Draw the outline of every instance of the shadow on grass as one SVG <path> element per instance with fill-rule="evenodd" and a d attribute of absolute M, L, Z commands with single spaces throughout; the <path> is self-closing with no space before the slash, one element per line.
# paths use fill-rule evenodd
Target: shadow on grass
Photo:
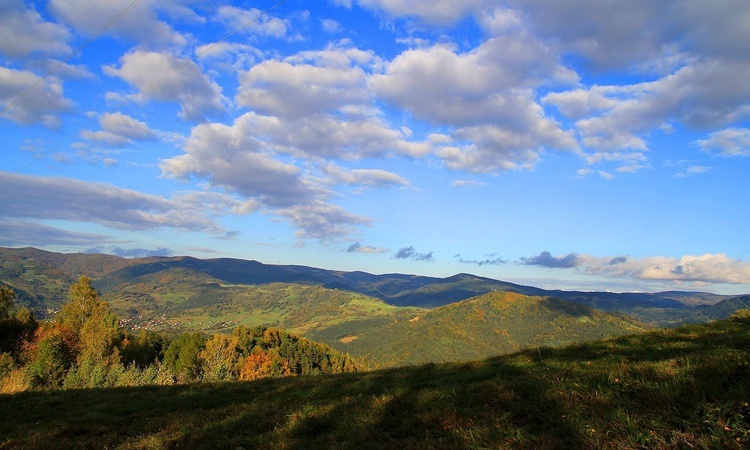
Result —
<path fill-rule="evenodd" d="M 432 364 L 356 374 L 262 380 L 254 382 L 25 393 L 0 396 L 0 448 L 285 448 L 289 449 L 342 448 L 618 448 L 741 447 L 750 436 L 750 383 L 748 326 L 728 323 L 625 338 L 556 350 L 537 350 L 465 364 Z M 675 368 L 674 380 L 666 380 L 662 370 L 671 370 L 671 357 L 693 366 Z"/>
<path fill-rule="evenodd" d="M 503 442 L 507 445 L 518 439 L 550 447 L 580 447 L 579 431 L 562 419 L 564 413 L 545 394 L 549 387 L 545 381 L 536 375 L 496 360 L 460 365 L 432 365 L 358 374 L 267 380 L 257 382 L 45 392 L 0 396 L 0 437 L 0 448 L 91 448 L 110 447 L 133 448 L 263 448 L 461 448 L 494 447 Z"/>

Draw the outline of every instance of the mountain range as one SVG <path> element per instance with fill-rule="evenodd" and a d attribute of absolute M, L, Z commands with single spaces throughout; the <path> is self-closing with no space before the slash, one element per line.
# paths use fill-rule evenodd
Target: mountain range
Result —
<path fill-rule="evenodd" d="M 129 259 L 103 254 L 62 254 L 30 248 L 0 248 L 0 284 L 14 289 L 19 304 L 30 308 L 41 318 L 52 318 L 67 299 L 68 287 L 84 274 L 92 278 L 92 284 L 120 318 L 122 325 L 131 330 L 226 332 L 238 326 L 273 326 L 297 333 L 350 354 L 367 367 L 383 367 L 484 358 L 532 347 L 555 346 L 644 331 L 651 328 L 724 319 L 738 309 L 750 307 L 750 296 L 726 296 L 697 292 L 624 293 L 547 290 L 466 274 L 442 278 L 411 275 L 336 271 L 296 265 L 270 265 L 254 261 L 234 259 L 200 259 L 189 257 L 154 257 Z"/>
<path fill-rule="evenodd" d="M 62 254 L 30 248 L 0 248 L 0 282 L 13 288 L 22 302 L 41 314 L 64 303 L 68 286 L 83 273 L 93 278 L 95 287 L 110 300 L 129 296 L 139 296 L 146 301 L 151 294 L 146 285 L 151 283 L 154 291 L 177 290 L 188 296 L 194 291 L 214 286 L 254 286 L 278 283 L 321 286 L 328 289 L 355 293 L 375 298 L 394 306 L 434 308 L 492 292 L 509 292 L 532 296 L 553 297 L 574 302 L 604 311 L 616 311 L 628 314 L 657 326 L 703 321 L 707 318 L 723 318 L 737 308 L 720 302 L 731 300 L 731 304 L 745 304 L 748 296 L 727 296 L 701 292 L 616 293 L 548 290 L 467 274 L 441 278 L 403 274 L 373 274 L 357 271 L 347 272 L 295 265 L 272 265 L 250 260 L 230 259 L 200 259 L 189 257 L 154 257 L 128 259 L 104 254 Z"/>

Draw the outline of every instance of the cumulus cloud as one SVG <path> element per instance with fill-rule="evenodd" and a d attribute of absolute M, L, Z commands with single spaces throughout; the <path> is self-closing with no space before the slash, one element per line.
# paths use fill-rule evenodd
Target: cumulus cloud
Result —
<path fill-rule="evenodd" d="M 371 77 L 378 97 L 408 111 L 416 117 L 450 129 L 453 142 L 436 152 L 450 169 L 491 172 L 534 167 L 541 154 L 548 149 L 579 150 L 582 146 L 587 163 L 613 162 L 618 172 L 633 172 L 648 166 L 646 155 L 650 149 L 649 134 L 679 125 L 702 132 L 741 123 L 749 118 L 750 89 L 744 81 L 750 77 L 750 58 L 743 43 L 750 40 L 745 18 L 750 14 L 750 4 L 741 0 L 725 0 L 720 8 L 698 2 L 634 0 L 626 5 L 593 0 L 550 2 L 543 0 L 511 0 L 500 7 L 494 2 L 360 0 L 359 5 L 381 11 L 394 18 L 417 18 L 426 24 L 451 25 L 472 15 L 490 37 L 471 51 L 460 53 L 451 45 L 418 46 L 391 60 L 383 74 Z M 628 85 L 582 86 L 575 72 L 560 62 L 564 53 L 580 59 L 581 69 L 599 71 L 618 70 L 653 79 Z M 721 153 L 746 148 L 711 135 L 700 146 Z M 542 107 L 556 106 L 562 115 L 573 122 L 577 136 L 546 115 Z M 551 80 L 558 85 L 576 86 L 571 90 L 546 89 L 539 80 Z M 543 91 L 541 104 L 535 100 Z"/>
<path fill-rule="evenodd" d="M 750 101 L 750 87 L 740 81 L 750 77 L 750 65 L 736 62 L 705 61 L 686 66 L 655 81 L 621 86 L 600 86 L 548 94 L 542 100 L 543 104 L 555 105 L 568 118 L 575 120 L 575 126 L 585 148 L 592 150 L 591 160 L 645 159 L 645 153 L 650 149 L 646 137 L 650 132 L 671 127 L 673 123 L 679 123 L 691 129 L 702 130 L 734 123 L 747 115 L 746 106 Z M 717 142 L 722 136 L 714 136 L 701 145 L 705 148 L 712 148 L 711 139 Z"/>
<path fill-rule="evenodd" d="M 24 125 L 38 124 L 39 123 L 51 128 L 60 127 L 60 113 L 71 111 L 75 104 L 64 96 L 62 83 L 56 77 L 49 77 L 19 100 L 0 116 Z M 31 71 L 12 69 L 0 66 L 0 99 L 4 105 L 8 104 L 22 92 L 38 81 L 40 77 Z"/>
<path fill-rule="evenodd" d="M 161 48 L 169 46 L 182 47 L 187 43 L 187 39 L 158 17 L 158 8 L 161 2 L 149 1 L 142 1 L 121 17 L 109 27 L 106 33 L 121 39 L 125 39 L 137 42 L 143 46 L 154 48 Z M 101 2 L 93 2 L 86 0 L 51 0 L 48 6 L 52 14 L 65 21 L 85 35 L 92 35 L 96 32 L 106 23 L 102 18 L 113 18 L 131 4 L 131 0 L 116 0 Z"/>
<path fill-rule="evenodd" d="M 545 251 L 536 256 L 528 258 L 521 258 L 520 263 L 528 265 L 537 265 L 550 268 L 573 269 L 591 275 L 601 275 L 655 281 L 672 281 L 710 283 L 750 284 L 750 262 L 732 258 L 724 254 L 687 255 L 679 257 L 670 257 L 660 256 L 635 259 L 624 256 L 606 257 L 598 257 L 573 253 L 563 256 L 555 257 Z"/>
<path fill-rule="evenodd" d="M 354 226 L 370 224 L 370 219 L 348 213 L 341 208 L 328 202 L 331 193 L 295 165 L 281 161 L 269 148 L 265 142 L 259 140 L 251 130 L 257 117 L 254 113 L 248 113 L 230 126 L 219 124 L 203 124 L 194 128 L 184 147 L 186 154 L 162 161 L 161 167 L 166 175 L 178 178 L 198 177 L 208 179 L 211 184 L 255 201 L 292 223 L 298 228 L 297 237 L 327 240 L 351 233 Z"/>
<path fill-rule="evenodd" d="M 742 0 L 724 0 L 721 7 L 700 2 L 634 0 L 624 4 L 591 0 L 551 2 L 543 0 L 512 0 L 508 5 L 521 13 L 534 32 L 546 38 L 553 38 L 561 43 L 563 48 L 583 56 L 599 70 L 647 67 L 658 67 L 660 62 L 675 54 L 695 53 L 722 58 L 748 58 L 746 48 L 742 49 L 742 43 L 750 40 L 750 31 L 744 21 L 750 11 L 750 5 Z"/>
<path fill-rule="evenodd" d="M 282 60 L 265 60 L 240 75 L 240 84 L 236 100 L 238 105 L 252 109 L 254 133 L 269 142 L 277 152 L 288 153 L 297 157 L 310 158 L 316 157 L 352 159 L 392 154 L 424 155 L 430 150 L 427 144 L 410 142 L 404 130 L 394 128 L 382 118 L 370 91 L 368 70 L 379 61 L 375 54 L 345 46 L 346 42 L 330 46 L 323 50 L 302 52 Z"/>
<path fill-rule="evenodd" d="M 413 246 L 408 247 L 400 248 L 394 256 L 395 259 L 410 259 L 418 261 L 425 261 L 427 262 L 434 261 L 433 252 L 425 253 L 421 253 L 415 250 Z"/>
<path fill-rule="evenodd" d="M 238 8 L 233 6 L 225 5 L 218 9 L 215 19 L 225 25 L 229 31 L 233 31 L 242 27 L 242 32 L 274 37 L 279 38 L 285 37 L 287 33 L 287 21 L 268 15 L 263 15 L 262 11 L 254 8 L 246 9 Z"/>
<path fill-rule="evenodd" d="M 98 246 L 89 248 L 83 251 L 83 253 L 92 254 L 108 254 L 128 258 L 139 258 L 157 256 L 168 256 L 174 253 L 170 249 L 163 247 L 155 249 L 137 248 L 124 248 L 117 246 Z"/>
<path fill-rule="evenodd" d="M 746 128 L 729 128 L 709 134 L 708 138 L 704 140 L 698 140 L 697 143 L 702 150 L 709 152 L 716 153 L 722 156 L 750 156 L 750 129 Z"/>
<path fill-rule="evenodd" d="M 347 253 L 363 253 L 367 254 L 386 253 L 390 251 L 390 249 L 381 247 L 376 247 L 365 245 L 360 244 L 360 241 L 350 245 L 347 249 Z"/>
<path fill-rule="evenodd" d="M 249 113 L 237 119 L 232 126 L 216 123 L 199 125 L 193 129 L 184 146 L 185 154 L 162 161 L 161 167 L 166 175 L 178 178 L 200 177 L 208 179 L 214 185 L 239 194 L 247 198 L 257 198 L 271 206 L 286 207 L 310 201 L 320 194 L 320 190 L 304 177 L 301 170 L 296 166 L 277 159 L 264 142 L 259 140 L 253 130 L 257 120 L 261 120 L 253 113 Z"/>
<path fill-rule="evenodd" d="M 581 257 L 577 254 L 573 253 L 563 256 L 552 256 L 550 252 L 544 251 L 538 255 L 526 258 L 520 258 L 521 262 L 525 265 L 535 265 L 550 268 L 573 268 L 579 266 L 582 262 Z"/>
<path fill-rule="evenodd" d="M 71 37 L 67 29 L 59 24 L 45 21 L 37 11 L 33 9 L 33 5 L 28 8 L 23 0 L 8 0 L 0 3 L 0 54 L 13 58 L 23 57 L 33 53 L 50 54 L 66 53 L 70 50 L 67 43 Z"/>
<path fill-rule="evenodd" d="M 241 84 L 237 97 L 237 104 L 259 111 L 286 118 L 297 118 L 327 112 L 339 112 L 348 106 L 362 105 L 368 103 L 370 97 L 366 87 L 367 77 L 362 68 L 355 66 L 338 67 L 320 66 L 309 64 L 293 64 L 289 62 L 273 60 L 266 60 L 255 66 L 241 76 Z"/>
<path fill-rule="evenodd" d="M 750 284 L 750 262 L 732 258 L 724 254 L 705 254 L 703 255 L 686 255 L 678 258 L 661 256 L 645 258 L 640 260 L 626 259 L 618 260 L 616 264 L 612 264 L 608 258 L 582 257 L 583 261 L 581 267 L 586 273 L 593 274 L 602 273 L 615 276 L 626 276 L 638 279 L 713 283 Z"/>
<path fill-rule="evenodd" d="M 61 177 L 44 177 L 4 173 L 4 189 L 0 190 L 0 202 L 3 206 L 3 215 L 8 219 L 29 221 L 48 220 L 59 220 L 71 222 L 94 223 L 121 230 L 148 230 L 165 227 L 188 231 L 201 231 L 221 236 L 228 232 L 215 221 L 214 217 L 236 208 L 242 210 L 248 208 L 243 203 L 228 196 L 214 193 L 184 193 L 171 199 L 120 188 L 110 184 L 85 182 Z M 200 196 L 200 202 L 196 202 L 196 196 Z"/>
<path fill-rule="evenodd" d="M 124 145 L 136 141 L 151 140 L 156 139 L 157 133 L 149 128 L 147 124 L 132 117 L 118 112 L 113 112 L 100 118 L 99 123 L 102 129 L 101 131 L 93 131 L 85 130 L 81 132 L 81 137 L 97 142 L 112 145 Z"/>
<path fill-rule="evenodd" d="M 180 59 L 170 54 L 141 50 L 137 50 L 120 57 L 120 67 L 106 66 L 102 69 L 108 75 L 121 78 L 140 91 L 145 91 L 140 97 L 160 101 L 180 103 L 181 109 L 180 116 L 186 120 L 199 122 L 205 121 L 207 116 L 221 116 L 225 110 L 223 103 L 222 88 L 203 74 L 200 69 L 193 61 Z M 163 78 L 170 73 L 169 77 Z"/>
<path fill-rule="evenodd" d="M 544 84 L 568 84 L 577 82 L 577 75 L 559 64 L 555 52 L 526 33 L 518 33 L 490 38 L 469 52 L 459 53 L 452 46 L 436 45 L 429 48 L 407 50 L 389 63 L 384 73 L 372 75 L 372 84 L 378 97 L 391 104 L 407 110 L 416 117 L 451 130 L 452 142 L 439 148 L 436 153 L 449 168 L 477 172 L 493 172 L 533 167 L 544 149 L 577 150 L 577 143 L 573 135 L 547 116 L 536 100 L 535 89 Z"/>

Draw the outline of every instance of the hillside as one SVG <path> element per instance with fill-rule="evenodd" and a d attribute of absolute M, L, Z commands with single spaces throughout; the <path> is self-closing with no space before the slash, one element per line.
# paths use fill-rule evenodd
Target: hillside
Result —
<path fill-rule="evenodd" d="M 646 326 L 628 318 L 614 316 L 569 301 L 546 297 L 532 297 L 513 293 L 495 292 L 412 315 L 408 320 L 377 320 L 355 321 L 338 324 L 307 334 L 311 339 L 321 342 L 382 367 L 419 364 L 429 362 L 447 362 L 471 360 L 542 346 L 556 346 L 645 331 Z"/>
<path fill-rule="evenodd" d="M 0 449 L 31 448 L 289 448 L 293 449 L 378 448 L 404 449 L 519 448 L 551 449 L 564 448 L 747 448 L 750 436 L 750 319 L 737 319 L 626 336 L 558 349 L 542 348 L 470 363 L 434 364 L 364 373 L 262 380 L 253 382 L 26 393 L 0 396 Z"/>
<path fill-rule="evenodd" d="M 178 299 L 195 293 L 206 283 L 253 286 L 274 283 L 287 283 L 313 285 L 357 293 L 376 298 L 395 306 L 436 307 L 495 291 L 510 292 L 533 296 L 549 296 L 569 300 L 605 311 L 617 311 L 636 316 L 657 326 L 677 324 L 671 317 L 679 317 L 679 310 L 687 310 L 699 306 L 709 306 L 732 297 L 700 292 L 626 293 L 545 290 L 467 274 L 460 274 L 446 278 L 399 274 L 374 275 L 363 272 L 346 272 L 291 265 L 269 265 L 254 261 L 224 258 L 203 260 L 189 257 L 154 257 L 129 259 L 106 255 L 84 254 L 59 254 L 31 248 L 13 249 L 0 247 L 0 283 L 12 287 L 18 295 L 20 304 L 31 307 L 40 316 L 48 315 L 48 309 L 57 309 L 64 300 L 67 287 L 83 273 L 94 278 L 94 285 L 109 301 L 152 300 L 139 288 L 159 286 L 164 292 L 175 291 Z M 126 318 L 129 308 L 119 311 Z"/>
<path fill-rule="evenodd" d="M 418 308 L 396 307 L 374 298 L 351 292 L 329 289 L 316 285 L 273 283 L 258 285 L 222 285 L 210 282 L 187 286 L 181 283 L 160 284 L 158 280 L 141 282 L 120 287 L 117 295 L 109 294 L 103 295 L 116 312 L 126 311 L 124 322 L 129 329 L 148 329 L 190 331 L 215 331 L 229 329 L 239 325 L 249 326 L 268 325 L 299 333 L 303 333 L 345 322 L 376 318 L 391 320 L 405 319 L 424 310 Z M 160 279 L 167 275 L 162 273 Z"/>

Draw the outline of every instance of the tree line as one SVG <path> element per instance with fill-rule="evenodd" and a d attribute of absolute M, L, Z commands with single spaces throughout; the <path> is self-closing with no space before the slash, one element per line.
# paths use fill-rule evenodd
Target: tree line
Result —
<path fill-rule="evenodd" d="M 0 393 L 10 393 L 28 390 L 60 389 L 169 384 L 196 382 L 244 381 L 263 378 L 355 372 L 358 367 L 350 356 L 323 345 L 276 328 L 262 327 L 249 328 L 242 326 L 235 328 L 231 334 L 208 335 L 198 332 L 173 335 L 145 330 L 135 333 L 123 329 L 117 316 L 93 288 L 89 277 L 82 276 L 69 289 L 67 301 L 58 315 L 51 321 L 39 322 L 28 309 L 14 306 L 15 293 L 9 288 L 0 286 Z"/>

